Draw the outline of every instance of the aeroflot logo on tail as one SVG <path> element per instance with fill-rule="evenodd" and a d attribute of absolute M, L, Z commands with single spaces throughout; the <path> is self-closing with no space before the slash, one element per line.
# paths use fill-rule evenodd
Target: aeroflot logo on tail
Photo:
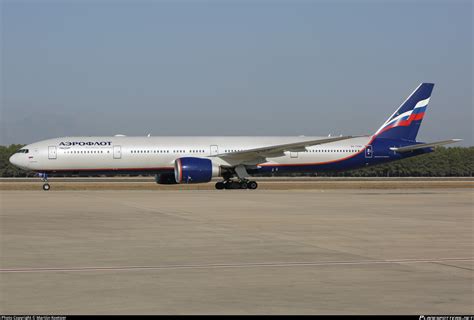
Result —
<path fill-rule="evenodd" d="M 75 145 L 82 146 L 110 146 L 112 142 L 108 141 L 87 141 L 89 142 L 81 141 L 67 141 L 65 142 L 60 142 L 59 145 L 62 146 L 77 146 Z"/>

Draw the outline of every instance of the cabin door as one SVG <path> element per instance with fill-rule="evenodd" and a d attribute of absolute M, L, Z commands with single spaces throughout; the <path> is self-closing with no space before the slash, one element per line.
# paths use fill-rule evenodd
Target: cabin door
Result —
<path fill-rule="evenodd" d="M 210 148 L 210 155 L 213 156 L 218 154 L 218 146 L 216 145 L 211 145 Z"/>
<path fill-rule="evenodd" d="M 121 159 L 121 146 L 113 146 L 113 158 L 116 159 Z"/>
<path fill-rule="evenodd" d="M 373 150 L 372 145 L 367 145 L 365 151 L 365 158 L 372 158 L 373 156 Z"/>
<path fill-rule="evenodd" d="M 56 146 L 49 146 L 48 149 L 48 159 L 56 159 L 57 157 L 57 151 Z"/>

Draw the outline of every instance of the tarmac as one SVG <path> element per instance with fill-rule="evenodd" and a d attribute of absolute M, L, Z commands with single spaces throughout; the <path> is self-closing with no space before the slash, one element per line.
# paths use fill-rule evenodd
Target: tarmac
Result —
<path fill-rule="evenodd" d="M 474 177 L 418 177 L 412 178 L 386 177 L 382 178 L 362 177 L 291 177 L 253 177 L 258 183 L 259 189 L 270 190 L 319 190 L 342 189 L 393 189 L 420 188 L 424 189 L 445 188 L 474 188 Z M 223 179 L 215 179 L 209 183 L 163 185 L 155 183 L 154 177 L 69 177 L 65 178 L 56 177 L 48 179 L 53 190 L 59 190 L 63 191 L 72 190 L 152 190 L 156 191 L 185 190 L 215 190 L 215 182 Z M 0 178 L 0 190 L 41 190 L 40 178 Z"/>
<path fill-rule="evenodd" d="M 334 314 L 474 314 L 474 193 L 472 188 L 400 188 L 251 190 L 92 190 L 66 191 L 56 188 L 44 193 L 37 182 L 37 190 L 0 190 L 0 314 Z"/>

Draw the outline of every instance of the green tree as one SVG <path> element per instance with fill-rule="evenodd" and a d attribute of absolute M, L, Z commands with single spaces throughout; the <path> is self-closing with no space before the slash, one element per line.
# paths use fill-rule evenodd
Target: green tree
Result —
<path fill-rule="evenodd" d="M 0 146 L 0 177 L 21 177 L 32 176 L 33 173 L 20 169 L 12 165 L 9 161 L 10 156 L 16 152 L 19 149 L 25 145 L 13 144 L 9 146 Z"/>

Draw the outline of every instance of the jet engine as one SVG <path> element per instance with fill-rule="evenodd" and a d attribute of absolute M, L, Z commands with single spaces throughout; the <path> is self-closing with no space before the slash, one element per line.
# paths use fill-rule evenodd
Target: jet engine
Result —
<path fill-rule="evenodd" d="M 162 173 L 158 174 L 155 176 L 155 180 L 157 184 L 177 184 L 177 181 L 176 183 L 174 172 L 165 172 L 167 173 Z"/>
<path fill-rule="evenodd" d="M 175 160 L 175 167 L 174 171 L 176 183 L 203 183 L 208 182 L 214 177 L 220 176 L 221 171 L 219 165 L 213 164 L 210 159 L 190 157 L 183 157 Z"/>

